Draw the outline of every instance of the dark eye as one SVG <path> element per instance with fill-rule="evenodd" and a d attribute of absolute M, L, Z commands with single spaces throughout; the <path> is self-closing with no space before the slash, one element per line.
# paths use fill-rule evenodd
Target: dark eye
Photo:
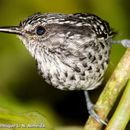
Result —
<path fill-rule="evenodd" d="M 46 31 L 44 27 L 40 26 L 38 26 L 36 30 L 37 35 L 43 35 L 45 32 Z"/>

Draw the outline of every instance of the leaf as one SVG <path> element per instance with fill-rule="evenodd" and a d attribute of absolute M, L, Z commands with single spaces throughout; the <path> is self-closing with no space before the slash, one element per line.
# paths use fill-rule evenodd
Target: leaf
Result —
<path fill-rule="evenodd" d="M 16 114 L 7 110 L 3 108 L 0 108 L 0 128 L 4 129 L 6 129 L 1 127 L 5 127 L 7 128 L 12 127 L 14 127 L 9 130 L 19 130 L 19 128 L 24 128 L 24 130 L 28 129 L 29 128 L 33 129 L 34 130 L 40 129 L 42 130 L 42 129 L 46 130 L 50 129 L 48 130 L 52 129 L 52 128 L 47 119 L 41 114 L 37 112 L 33 112 L 18 114 Z"/>

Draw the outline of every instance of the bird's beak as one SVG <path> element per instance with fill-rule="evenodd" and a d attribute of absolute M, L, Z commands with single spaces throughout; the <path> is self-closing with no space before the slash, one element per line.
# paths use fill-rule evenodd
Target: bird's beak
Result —
<path fill-rule="evenodd" d="M 14 34 L 23 35 L 20 27 L 18 26 L 11 26 L 7 27 L 0 27 L 0 32 L 10 33 Z"/>

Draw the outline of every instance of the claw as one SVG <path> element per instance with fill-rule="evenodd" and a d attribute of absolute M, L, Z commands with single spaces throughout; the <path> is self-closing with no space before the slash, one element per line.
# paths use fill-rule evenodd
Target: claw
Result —
<path fill-rule="evenodd" d="M 111 42 L 114 44 L 122 44 L 124 47 L 129 48 L 130 48 L 130 40 L 128 39 L 123 39 L 125 40 L 113 41 Z"/>
<path fill-rule="evenodd" d="M 96 121 L 105 125 L 107 125 L 107 122 L 103 121 L 96 113 L 94 110 L 95 105 L 94 104 L 92 108 L 88 108 L 88 111 L 89 113 Z M 96 108 L 99 108 L 99 106 L 97 107 L 96 105 Z"/>
<path fill-rule="evenodd" d="M 96 113 L 94 110 L 94 108 L 100 108 L 103 106 L 99 106 L 95 105 L 91 102 L 87 91 L 84 91 L 86 101 L 87 105 L 87 108 L 89 113 L 96 121 L 105 125 L 107 125 L 107 122 L 102 120 Z"/>
<path fill-rule="evenodd" d="M 97 105 L 93 104 L 93 108 L 104 108 L 101 106 Z"/>

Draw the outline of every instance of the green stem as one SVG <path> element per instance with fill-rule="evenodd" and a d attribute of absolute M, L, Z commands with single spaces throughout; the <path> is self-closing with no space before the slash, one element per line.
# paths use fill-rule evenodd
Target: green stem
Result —
<path fill-rule="evenodd" d="M 105 130 L 113 130 L 111 129 L 116 130 L 124 130 L 130 118 L 130 100 L 129 102 L 130 96 L 130 79 L 125 90 L 118 106 L 115 113 L 114 114 L 111 119 Z"/>
<path fill-rule="evenodd" d="M 105 120 L 113 106 L 119 94 L 124 87 L 126 83 L 130 77 L 130 49 L 127 49 L 124 55 L 121 59 L 117 66 L 112 75 L 108 81 L 98 100 L 96 104 L 96 105 L 101 106 L 101 108 L 97 108 L 96 111 L 100 118 L 103 118 L 101 119 Z M 84 128 L 84 130 L 100 130 L 102 126 L 102 125 L 103 124 L 99 123 L 91 117 L 90 116 Z"/>

